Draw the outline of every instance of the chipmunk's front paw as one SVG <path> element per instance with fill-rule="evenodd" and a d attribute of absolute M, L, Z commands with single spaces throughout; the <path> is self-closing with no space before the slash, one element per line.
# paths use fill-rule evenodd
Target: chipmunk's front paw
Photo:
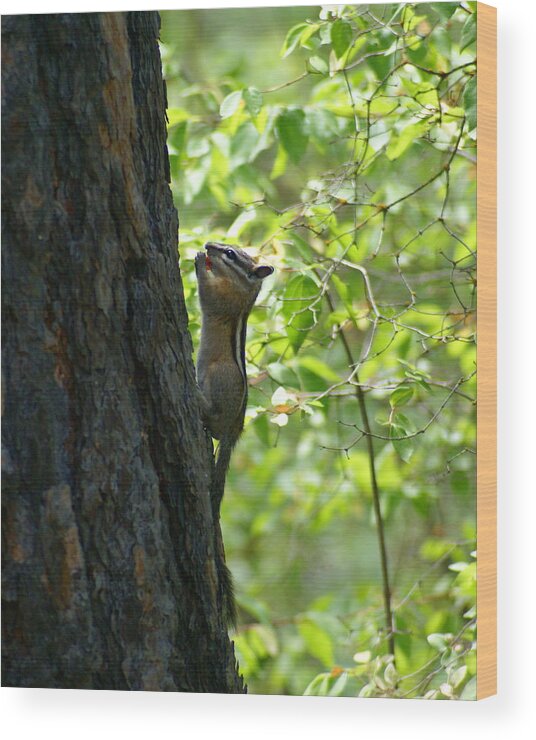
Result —
<path fill-rule="evenodd" d="M 196 274 L 199 274 L 199 272 L 202 268 L 206 268 L 206 253 L 199 251 L 195 256 L 194 262 L 195 266 Z"/>

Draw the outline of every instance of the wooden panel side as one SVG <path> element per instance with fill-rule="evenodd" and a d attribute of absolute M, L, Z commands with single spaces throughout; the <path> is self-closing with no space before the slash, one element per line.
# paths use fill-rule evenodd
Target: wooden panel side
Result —
<path fill-rule="evenodd" d="M 496 8 L 477 3 L 477 116 L 478 138 L 477 169 L 478 316 L 477 320 L 478 332 L 477 367 L 478 372 L 477 395 L 478 399 L 477 422 L 477 615 L 478 619 L 477 642 L 477 699 L 494 695 L 497 690 L 497 633 L 496 488 L 496 370 L 497 362 L 496 329 L 496 180 L 497 176 L 496 159 L 496 89 L 497 85 L 496 58 Z"/>

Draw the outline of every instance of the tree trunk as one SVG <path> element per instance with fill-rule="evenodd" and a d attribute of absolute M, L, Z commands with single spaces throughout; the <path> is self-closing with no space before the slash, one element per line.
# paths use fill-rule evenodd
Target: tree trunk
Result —
<path fill-rule="evenodd" d="M 2 258 L 4 411 L 3 434 L 3 684 L 11 686 L 229 692 L 244 691 L 218 602 L 215 550 L 218 524 L 212 521 L 209 493 L 212 452 L 200 419 L 177 253 L 177 219 L 170 192 L 165 120 L 165 93 L 157 42 L 159 18 L 156 12 L 3 17 L 2 35 L 3 254 Z"/>

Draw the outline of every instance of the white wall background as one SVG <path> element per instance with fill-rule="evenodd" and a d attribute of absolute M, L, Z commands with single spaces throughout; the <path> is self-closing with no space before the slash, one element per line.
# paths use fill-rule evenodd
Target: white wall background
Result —
<path fill-rule="evenodd" d="M 23 740 L 37 736 L 41 740 L 130 738 L 168 739 L 213 737 L 223 740 L 253 736 L 257 740 L 275 737 L 372 740 L 487 739 L 523 740 L 535 736 L 536 724 L 536 587 L 534 545 L 536 541 L 535 428 L 536 365 L 535 352 L 536 240 L 534 236 L 536 163 L 534 154 L 536 123 L 536 16 L 532 0 L 493 0 L 498 9 L 499 37 L 499 502 L 499 696 L 477 703 L 303 698 L 35 690 L 3 688 L 0 692 L 0 710 L 5 737 Z M 26 0 L 4 0 L 0 6 L 2 13 L 65 12 L 88 10 L 117 10 L 300 4 L 316 4 L 312 2 L 272 0 L 188 1 L 83 0 L 34 2 Z"/>

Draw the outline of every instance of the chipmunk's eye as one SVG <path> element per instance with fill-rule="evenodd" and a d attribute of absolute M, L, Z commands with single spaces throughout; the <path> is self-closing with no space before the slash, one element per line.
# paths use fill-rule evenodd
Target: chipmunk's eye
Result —
<path fill-rule="evenodd" d="M 235 259 L 236 261 L 236 253 L 231 249 L 226 249 L 224 253 L 228 258 L 234 261 Z"/>

